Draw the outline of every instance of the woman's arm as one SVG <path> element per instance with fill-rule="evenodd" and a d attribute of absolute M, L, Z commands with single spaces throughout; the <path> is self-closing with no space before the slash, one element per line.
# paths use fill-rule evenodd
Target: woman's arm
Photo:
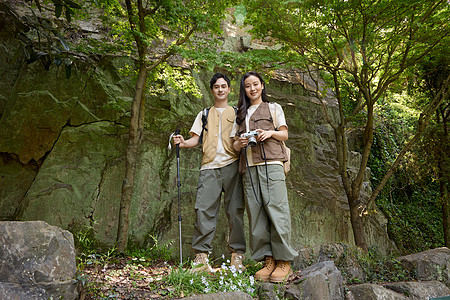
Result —
<path fill-rule="evenodd" d="M 263 141 L 271 137 L 279 141 L 286 141 L 288 138 L 288 130 L 286 126 L 281 126 L 277 131 L 273 130 L 271 130 L 265 131 L 260 129 L 256 129 L 256 131 L 260 132 L 260 134 L 258 134 L 257 139 L 259 141 Z"/>

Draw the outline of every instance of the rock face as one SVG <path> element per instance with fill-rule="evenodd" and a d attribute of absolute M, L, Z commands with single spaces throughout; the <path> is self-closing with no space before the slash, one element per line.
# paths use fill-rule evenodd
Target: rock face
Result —
<path fill-rule="evenodd" d="M 130 105 L 133 94 L 133 82 L 119 72 L 133 63 L 127 58 L 102 58 L 89 62 L 76 61 L 70 79 L 65 78 L 65 72 L 52 64 L 47 72 L 39 63 L 23 65 L 12 59 L 21 46 L 10 34 L 0 37 L 0 193 L 0 220 L 42 220 L 75 233 L 88 228 L 99 245 L 110 247 L 115 244 L 121 187 L 123 181 Z M 269 98 L 283 106 L 290 132 L 287 144 L 292 150 L 291 170 L 287 179 L 292 219 L 292 244 L 300 250 L 303 246 L 343 241 L 353 244 L 348 205 L 338 174 L 333 133 L 322 117 L 322 108 L 310 94 L 308 79 L 298 71 L 279 74 L 266 85 Z M 213 103 L 209 88 L 209 81 L 213 73 L 208 71 L 192 74 L 203 95 L 201 99 L 181 93 L 168 92 L 158 96 L 147 95 L 146 124 L 137 164 L 134 192 L 131 206 L 130 245 L 145 246 L 153 242 L 152 236 L 160 239 L 162 243 L 178 240 L 178 220 L 175 152 L 166 149 L 169 135 L 177 128 L 182 128 L 182 134 L 186 137 L 197 113 L 203 108 Z M 182 238 L 184 255 L 192 255 L 191 244 L 194 220 L 193 211 L 201 151 L 197 149 L 182 149 L 180 156 L 182 193 Z M 385 229 L 386 223 L 381 212 L 367 218 L 366 229 L 369 243 L 388 253 L 393 248 Z M 227 253 L 228 228 L 225 213 L 221 211 L 214 241 L 214 257 Z M 351 148 L 351 168 L 358 165 L 360 155 Z M 238 86 L 234 83 L 230 97 L 231 104 L 237 104 Z M 328 99 L 330 116 L 338 117 L 333 99 Z M 368 169 L 363 196 L 370 192 Z"/>
<path fill-rule="evenodd" d="M 403 264 L 403 266 L 416 274 L 418 280 L 428 281 L 432 280 L 436 280 L 442 282 L 450 288 L 450 249 L 445 247 L 440 248 L 432 249 L 426 251 L 401 257 L 397 259 Z"/>
<path fill-rule="evenodd" d="M 344 298 L 343 278 L 340 271 L 336 267 L 333 261 L 326 261 L 314 265 L 303 270 L 301 274 L 302 279 L 298 280 L 298 284 L 290 284 L 287 288 L 288 290 L 285 295 L 290 298 L 310 300 L 319 299 L 339 300 Z"/>
<path fill-rule="evenodd" d="M 32 222 L 0 222 L 0 299 L 77 299 L 78 295 L 75 277 L 76 273 L 75 252 L 73 237 L 71 233 L 41 221 Z"/>
<path fill-rule="evenodd" d="M 441 297 L 450 296 L 450 289 L 440 282 L 436 281 L 428 281 L 424 282 L 400 282 L 383 285 L 369 284 L 364 284 L 352 286 L 349 287 L 349 292 L 346 299 L 357 300 L 377 300 L 381 299 L 398 300 L 417 300 L 430 299 L 436 297 Z"/>

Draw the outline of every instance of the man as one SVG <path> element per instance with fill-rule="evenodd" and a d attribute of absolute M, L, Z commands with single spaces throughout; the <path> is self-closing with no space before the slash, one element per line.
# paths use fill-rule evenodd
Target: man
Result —
<path fill-rule="evenodd" d="M 208 260 L 208 255 L 212 250 L 212 242 L 215 232 L 220 205 L 221 194 L 224 193 L 224 205 L 230 228 L 228 247 L 231 252 L 231 265 L 238 270 L 243 270 L 243 260 L 246 247 L 243 218 L 244 212 L 244 204 L 241 179 L 239 173 L 238 153 L 233 148 L 233 140 L 230 136 L 235 117 L 235 109 L 228 105 L 228 96 L 231 90 L 229 77 L 217 72 L 210 81 L 210 86 L 215 102 L 206 115 L 206 110 L 202 110 L 197 116 L 190 131 L 191 137 L 186 141 L 180 134 L 173 137 L 175 144 L 179 144 L 180 148 L 192 148 L 199 144 L 201 136 L 203 153 L 196 197 L 195 210 L 196 218 L 192 243 L 192 247 L 196 253 L 193 271 L 213 271 Z"/>

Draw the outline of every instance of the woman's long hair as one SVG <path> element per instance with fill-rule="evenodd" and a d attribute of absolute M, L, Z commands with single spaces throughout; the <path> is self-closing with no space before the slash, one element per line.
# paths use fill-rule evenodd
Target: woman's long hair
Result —
<path fill-rule="evenodd" d="M 236 123 L 240 126 L 245 119 L 247 112 L 248 107 L 250 107 L 250 100 L 247 96 L 245 90 L 245 79 L 246 79 L 251 76 L 254 76 L 258 78 L 264 87 L 262 90 L 261 97 L 263 102 L 269 102 L 267 96 L 265 88 L 265 83 L 261 76 L 256 72 L 255 71 L 251 71 L 244 74 L 241 80 L 240 87 L 238 107 L 238 110 L 236 119 Z"/>

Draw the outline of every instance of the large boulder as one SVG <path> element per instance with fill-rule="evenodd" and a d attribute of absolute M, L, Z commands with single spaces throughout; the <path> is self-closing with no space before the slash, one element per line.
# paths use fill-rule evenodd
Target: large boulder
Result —
<path fill-rule="evenodd" d="M 374 284 L 367 283 L 363 284 L 351 286 L 348 287 L 349 290 L 347 294 L 347 299 L 352 300 L 376 300 L 380 299 L 387 300 L 404 300 L 409 299 L 404 295 L 400 294 L 386 288 L 382 286 Z"/>
<path fill-rule="evenodd" d="M 434 297 L 450 296 L 450 289 L 440 282 L 436 281 L 425 281 L 423 282 L 399 282 L 381 285 L 366 283 L 367 284 L 353 285 L 348 287 L 347 299 L 352 300 L 381 300 L 379 299 L 388 300 L 417 300 L 430 299 Z"/>
<path fill-rule="evenodd" d="M 331 300 L 343 300 L 344 298 L 343 278 L 339 270 L 335 266 L 333 261 L 325 261 L 313 265 L 301 271 L 300 278 L 285 286 L 279 286 L 268 283 L 262 285 L 259 292 L 260 299 L 277 299 L 282 298 L 308 300 L 324 299 Z"/>
<path fill-rule="evenodd" d="M 337 267 L 345 276 L 343 279 L 345 284 L 349 279 L 354 280 L 358 280 L 361 282 L 365 282 L 365 274 L 358 261 L 358 257 L 362 254 L 362 249 L 342 243 L 338 243 L 336 244 L 325 244 L 306 247 L 299 249 L 299 256 L 294 261 L 295 267 L 301 269 L 306 268 L 314 263 L 323 262 L 332 260 Z"/>
<path fill-rule="evenodd" d="M 421 282 L 397 282 L 383 285 L 384 287 L 391 290 L 403 295 L 407 296 L 407 299 L 420 300 L 424 299 L 428 299 L 436 297 L 450 296 L 450 289 L 446 285 L 441 282 L 437 281 L 423 281 Z"/>
<path fill-rule="evenodd" d="M 422 252 L 400 257 L 398 259 L 402 264 L 403 266 L 416 274 L 418 280 L 428 281 L 435 280 L 442 282 L 450 288 L 450 248 L 443 247 L 427 250 Z"/>
<path fill-rule="evenodd" d="M 75 251 L 72 233 L 41 221 L 33 221 L 31 222 L 0 222 L 0 299 L 77 299 L 78 295 L 77 289 Z"/>

